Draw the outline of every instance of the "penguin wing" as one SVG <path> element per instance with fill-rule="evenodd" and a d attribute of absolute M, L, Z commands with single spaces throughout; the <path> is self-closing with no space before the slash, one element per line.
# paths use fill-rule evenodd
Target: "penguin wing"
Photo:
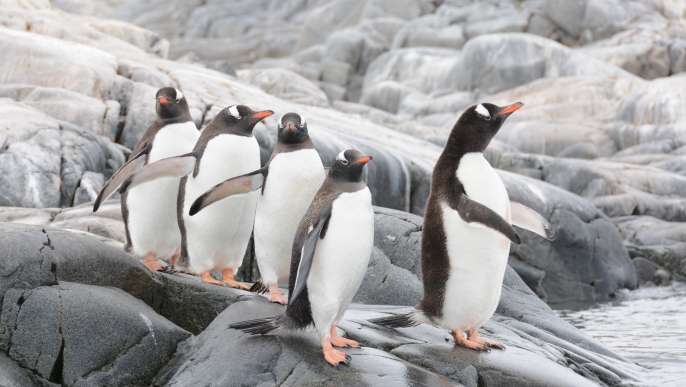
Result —
<path fill-rule="evenodd" d="M 249 173 L 232 178 L 216 185 L 197 198 L 192 204 L 189 212 L 192 217 L 204 208 L 218 201 L 233 195 L 245 194 L 258 189 L 262 187 L 266 178 L 268 171 L 268 166 Z"/>
<path fill-rule="evenodd" d="M 189 174 L 193 171 L 196 163 L 197 157 L 194 153 L 189 153 L 184 155 L 162 159 L 147 165 L 129 177 L 120 187 L 119 192 L 122 194 L 139 185 L 159 179 L 180 178 Z"/>
<path fill-rule="evenodd" d="M 106 183 L 99 194 L 94 203 L 93 212 L 97 211 L 101 204 L 109 198 L 131 175 L 142 169 L 145 166 L 146 158 L 152 146 L 146 146 L 142 151 L 137 154 L 128 161 L 116 172 L 112 176 Z"/>
<path fill-rule="evenodd" d="M 512 220 L 512 224 L 516 226 L 535 233 L 551 241 L 553 241 L 556 237 L 555 232 L 549 222 L 539 214 L 533 210 L 517 202 L 511 201 L 510 203 Z"/>
<path fill-rule="evenodd" d="M 317 225 L 310 231 L 305 240 L 302 250 L 293 291 L 289 298 L 289 305 L 292 305 L 305 288 L 310 271 L 314 256 L 317 243 L 320 238 L 324 239 L 326 232 L 326 226 L 331 216 L 331 206 L 328 206 L 320 215 Z"/>
<path fill-rule="evenodd" d="M 469 224 L 475 223 L 492 229 L 504 235 L 514 244 L 519 245 L 521 241 L 518 234 L 510 224 L 505 219 L 489 208 L 471 199 L 466 194 L 462 193 L 456 198 L 455 203 L 451 203 L 451 207 L 458 212 L 462 220 Z"/>

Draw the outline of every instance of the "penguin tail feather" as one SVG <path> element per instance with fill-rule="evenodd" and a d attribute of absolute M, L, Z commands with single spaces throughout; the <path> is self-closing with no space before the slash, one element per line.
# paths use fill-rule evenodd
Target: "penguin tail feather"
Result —
<path fill-rule="evenodd" d="M 262 294 L 266 293 L 269 289 L 261 280 L 256 281 L 249 290 L 249 291 L 257 294 Z"/>
<path fill-rule="evenodd" d="M 262 335 L 271 333 L 280 330 L 284 328 L 284 321 L 286 317 L 282 314 L 274 317 L 244 321 L 235 323 L 229 325 L 229 328 L 238 330 L 255 335 L 258 334 Z"/>
<path fill-rule="evenodd" d="M 423 321 L 417 321 L 419 320 L 416 315 L 416 310 L 408 313 L 402 314 L 393 314 L 387 317 L 385 317 L 369 320 L 369 322 L 380 325 L 390 328 L 397 328 L 412 327 L 420 325 Z"/>

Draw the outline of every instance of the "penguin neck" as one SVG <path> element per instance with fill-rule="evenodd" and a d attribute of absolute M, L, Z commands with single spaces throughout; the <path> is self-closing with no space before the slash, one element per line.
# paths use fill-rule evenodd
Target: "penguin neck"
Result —
<path fill-rule="evenodd" d="M 161 127 L 172 124 L 185 123 L 191 121 L 193 121 L 192 118 L 189 113 L 188 113 L 177 116 L 171 117 L 162 117 L 158 116 L 157 120 L 159 121 Z"/>
<path fill-rule="evenodd" d="M 305 149 L 315 149 L 314 145 L 312 141 L 309 136 L 308 136 L 303 139 L 298 141 L 290 141 L 280 138 L 278 140 L 273 152 L 273 156 L 279 153 L 284 153 L 293 152 Z"/>

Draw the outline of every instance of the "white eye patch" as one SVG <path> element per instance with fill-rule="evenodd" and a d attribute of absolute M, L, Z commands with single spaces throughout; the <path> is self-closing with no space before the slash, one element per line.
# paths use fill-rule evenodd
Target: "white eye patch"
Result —
<path fill-rule="evenodd" d="M 176 93 L 176 102 L 179 102 L 184 97 L 181 91 L 177 89 L 175 89 Z"/>
<path fill-rule="evenodd" d="M 278 126 L 281 127 L 283 127 L 283 120 L 282 122 L 284 115 L 285 117 L 285 114 L 281 116 L 279 120 Z"/>
<path fill-rule="evenodd" d="M 301 122 L 300 127 L 303 128 L 306 124 L 306 120 L 301 117 Z"/>
<path fill-rule="evenodd" d="M 488 110 L 481 104 L 480 104 L 476 107 L 475 111 L 482 116 L 491 118 L 490 117 L 490 114 Z"/>
<path fill-rule="evenodd" d="M 230 106 L 228 110 L 231 115 L 238 119 L 242 118 L 241 117 L 239 112 L 236 106 L 237 105 Z"/>
<path fill-rule="evenodd" d="M 346 159 L 344 154 L 345 152 L 345 150 L 341 151 L 336 157 L 338 160 L 343 161 L 347 161 L 347 159 Z"/>

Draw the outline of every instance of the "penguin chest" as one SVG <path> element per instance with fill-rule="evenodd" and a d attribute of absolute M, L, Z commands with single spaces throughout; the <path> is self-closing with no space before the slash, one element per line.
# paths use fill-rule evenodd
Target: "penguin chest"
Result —
<path fill-rule="evenodd" d="M 264 191 L 258 200 L 254 230 L 256 255 L 262 276 L 267 280 L 277 281 L 275 277 L 284 279 L 288 277 L 293 242 L 298 225 L 309 207 L 311 202 L 325 178 L 324 169 L 317 152 L 313 148 L 275 155 L 269 165 L 269 170 Z"/>
<path fill-rule="evenodd" d="M 357 291 L 364 276 L 372 252 L 374 236 L 374 213 L 372 208 L 370 191 L 366 187 L 356 192 L 343 193 L 333 202 L 332 213 L 324 239 L 318 241 L 311 270 L 307 284 L 314 321 L 317 326 L 329 324 L 340 318 Z"/>
<path fill-rule="evenodd" d="M 165 126 L 157 132 L 153 140 L 152 148 L 148 160 L 148 164 L 165 158 L 172 157 L 191 152 L 193 149 L 200 135 L 194 123 L 190 121 L 184 123 L 170 124 Z"/>
<path fill-rule="evenodd" d="M 448 256 L 450 265 L 443 309 L 443 324 L 450 329 L 471 329 L 484 323 L 493 313 L 500 297 L 501 287 L 509 253 L 509 241 L 506 237 L 494 230 L 480 225 L 470 225 L 463 221 L 457 211 L 453 210 L 447 203 L 442 203 L 441 208 Z M 504 185 L 499 177 L 480 153 L 463 155 L 458 168 L 457 176 L 469 198 L 486 206 L 509 221 L 510 217 L 509 199 Z"/>
<path fill-rule="evenodd" d="M 179 183 L 179 179 L 161 179 L 134 188 L 127 194 L 126 203 L 129 215 L 127 221 L 130 238 L 129 242 L 134 253 L 139 256 L 152 252 L 162 259 L 177 253 L 181 242 L 176 213 L 177 199 Z M 173 124 L 165 126 L 156 134 L 148 160 L 149 163 L 168 157 L 172 157 L 191 152 L 199 136 L 199 132 L 192 122 Z"/>
<path fill-rule="evenodd" d="M 186 182 L 184 193 L 184 206 L 183 213 L 189 253 L 193 257 L 211 257 L 234 248 L 240 250 L 250 237 L 253 223 L 258 192 L 230 197 L 213 204 L 212 207 L 193 216 L 189 216 L 189 208 L 198 197 L 214 186 L 228 179 L 251 172 L 260 168 L 260 158 L 259 147 L 254 137 L 250 137 L 222 134 L 209 141 L 201 157 L 197 176 L 190 175 Z"/>

